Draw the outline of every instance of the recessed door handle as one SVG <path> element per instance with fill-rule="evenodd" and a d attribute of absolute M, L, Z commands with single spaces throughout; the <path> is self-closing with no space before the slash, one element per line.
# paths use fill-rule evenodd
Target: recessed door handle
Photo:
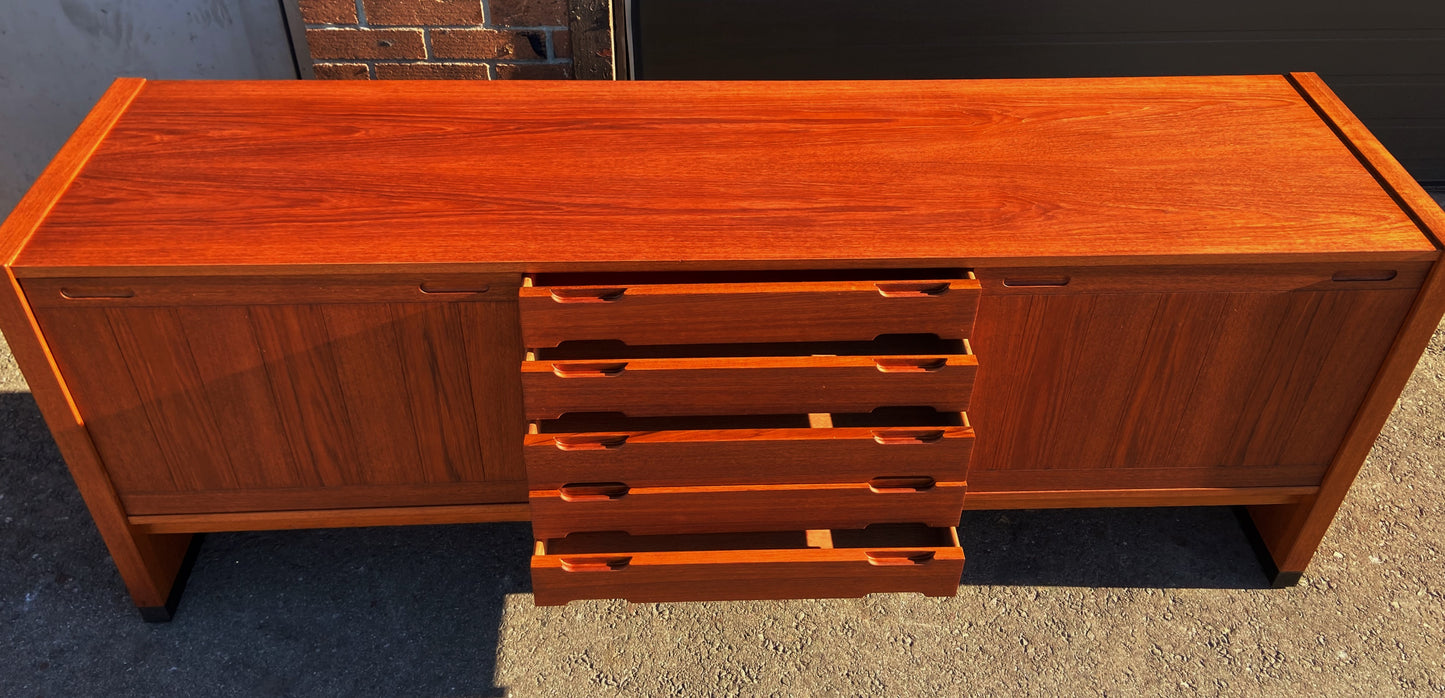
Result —
<path fill-rule="evenodd" d="M 119 299 L 132 298 L 136 295 L 133 289 L 125 288 L 62 288 L 59 293 L 63 298 L 76 300 L 91 299 Z"/>
<path fill-rule="evenodd" d="M 1397 270 L 1354 270 L 1352 271 L 1337 271 L 1332 276 L 1332 281 L 1339 282 L 1380 282 L 1392 280 L 1397 276 Z"/>
<path fill-rule="evenodd" d="M 1056 277 L 1029 277 L 1005 278 L 1002 284 L 1006 287 L 1060 287 L 1067 286 L 1072 279 L 1068 276 L 1058 276 Z"/>
<path fill-rule="evenodd" d="M 451 284 L 435 282 L 423 282 L 419 285 L 419 289 L 422 293 L 430 295 L 453 294 L 485 294 L 489 289 L 489 285 L 459 284 Z"/>

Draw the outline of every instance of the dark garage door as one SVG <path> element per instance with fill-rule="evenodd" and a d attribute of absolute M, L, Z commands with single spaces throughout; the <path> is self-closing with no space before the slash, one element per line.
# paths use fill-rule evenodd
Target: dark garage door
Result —
<path fill-rule="evenodd" d="M 1418 179 L 1445 183 L 1445 0 L 1094 0 L 1027 0 L 1020 2 L 950 0 L 630 0 L 634 75 L 640 79 L 862 79 L 1035 77 L 1318 72 Z"/>

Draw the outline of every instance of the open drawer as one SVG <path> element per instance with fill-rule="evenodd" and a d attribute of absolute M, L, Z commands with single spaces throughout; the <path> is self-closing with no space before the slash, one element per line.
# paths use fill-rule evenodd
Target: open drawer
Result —
<path fill-rule="evenodd" d="M 531 351 L 521 370 L 527 419 L 554 419 L 571 412 L 616 412 L 635 417 L 701 415 L 745 415 L 837 412 L 861 413 L 888 406 L 926 406 L 942 411 L 966 411 L 978 363 L 965 342 L 941 340 L 930 336 L 909 336 L 868 342 L 647 346 L 637 347 L 612 343 L 571 343 L 557 349 Z"/>
<path fill-rule="evenodd" d="M 534 535 L 539 538 L 561 537 L 576 532 L 614 531 L 638 535 L 775 530 L 788 527 L 839 528 L 860 527 L 875 523 L 922 523 L 939 527 L 957 525 L 967 487 L 963 481 L 943 481 L 904 472 L 877 477 L 865 482 L 768 485 L 728 485 L 697 487 L 635 487 L 619 482 L 586 482 L 569 484 L 557 490 L 530 490 L 529 501 Z"/>
<path fill-rule="evenodd" d="M 955 270 L 932 270 L 933 278 L 906 278 L 913 275 L 874 271 L 875 278 L 816 280 L 818 272 L 794 281 L 785 273 L 775 273 L 772 278 L 734 274 L 728 281 L 700 283 L 706 275 L 677 275 L 689 283 L 647 283 L 647 276 L 633 276 L 634 284 L 604 275 L 539 276 L 520 290 L 520 312 L 525 347 L 548 347 L 576 340 L 617 340 L 631 344 L 680 344 L 697 343 L 868 340 L 880 335 L 902 333 L 930 333 L 949 340 L 966 338 L 972 325 L 980 293 L 979 282 Z"/>
<path fill-rule="evenodd" d="M 881 592 L 915 592 L 933 596 L 954 596 L 965 560 L 954 529 L 911 525 L 874 525 L 865 529 L 693 535 L 631 536 L 620 534 L 584 534 L 537 542 L 531 566 L 535 604 L 556 606 L 573 600 L 622 598 L 634 602 L 825 598 L 854 598 Z"/>
<path fill-rule="evenodd" d="M 576 415 L 538 422 L 525 438 L 524 456 L 531 490 L 555 490 L 578 482 L 620 482 L 632 487 L 691 487 L 720 485 L 866 482 L 882 476 L 902 474 L 952 481 L 964 480 L 975 434 L 963 413 L 942 413 L 929 409 L 893 408 L 862 414 L 765 415 L 761 416 L 628 418 L 615 415 Z"/>

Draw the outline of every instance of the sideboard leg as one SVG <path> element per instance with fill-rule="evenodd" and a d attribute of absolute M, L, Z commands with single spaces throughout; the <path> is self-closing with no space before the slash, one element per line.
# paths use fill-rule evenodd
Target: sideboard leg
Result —
<path fill-rule="evenodd" d="M 1253 517 L 1253 510 L 1268 507 L 1246 507 L 1241 506 L 1233 508 L 1243 530 L 1248 538 L 1271 588 L 1280 589 L 1296 586 L 1302 578 L 1303 568 L 1296 570 L 1282 570 L 1271 551 L 1268 543 Z"/>
<path fill-rule="evenodd" d="M 189 538 L 184 554 L 177 569 L 171 577 L 169 590 L 166 594 L 164 602 L 158 605 L 145 605 L 145 602 L 156 597 L 148 594 L 142 597 L 133 595 L 136 600 L 137 607 L 143 620 L 149 623 L 169 622 L 173 618 L 200 549 L 203 535 L 184 534 L 175 538 Z M 179 543 L 178 539 L 167 543 Z M 129 580 L 126 585 L 130 586 Z"/>

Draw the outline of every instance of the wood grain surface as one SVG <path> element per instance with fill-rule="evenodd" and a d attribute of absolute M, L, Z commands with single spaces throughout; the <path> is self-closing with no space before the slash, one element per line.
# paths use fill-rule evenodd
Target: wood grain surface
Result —
<path fill-rule="evenodd" d="M 757 83 L 576 82 L 532 83 L 148 82 L 16 258 L 17 275 L 85 274 L 120 267 L 141 274 L 325 265 L 339 274 L 363 265 L 473 264 L 500 270 L 641 269 L 714 265 L 803 267 L 967 265 L 981 259 L 1009 265 L 1145 262 L 1336 260 L 1390 261 L 1433 260 L 1439 252 L 1284 76 L 1000 81 Z M 498 166 L 516 176 L 497 179 Z"/>

